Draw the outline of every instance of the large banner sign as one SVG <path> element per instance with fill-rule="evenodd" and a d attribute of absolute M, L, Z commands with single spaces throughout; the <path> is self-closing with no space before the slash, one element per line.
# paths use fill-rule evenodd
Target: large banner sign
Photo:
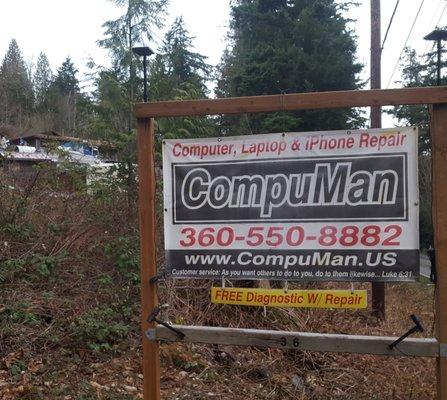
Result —
<path fill-rule="evenodd" d="M 279 279 L 313 281 L 317 280 L 374 281 L 414 281 L 419 274 L 418 197 L 417 172 L 417 129 L 411 128 L 370 130 L 272 134 L 188 140 L 167 140 L 163 142 L 164 218 L 167 274 L 175 278 Z"/>

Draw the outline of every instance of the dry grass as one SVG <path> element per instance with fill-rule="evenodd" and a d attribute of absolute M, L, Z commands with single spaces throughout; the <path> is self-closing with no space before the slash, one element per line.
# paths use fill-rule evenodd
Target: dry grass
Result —
<path fill-rule="evenodd" d="M 217 367 L 220 379 L 206 387 L 223 398 L 240 399 L 430 399 L 435 398 L 435 361 L 430 359 L 399 357 L 393 358 L 373 356 L 288 351 L 234 348 L 226 348 L 237 360 L 230 365 Z M 400 335 L 411 326 L 410 314 L 415 313 L 421 317 L 427 329 L 424 336 L 431 337 L 433 333 L 432 287 L 417 283 L 387 285 L 387 320 L 382 323 L 372 316 L 370 310 L 360 311 L 338 310 L 309 310 L 269 309 L 265 318 L 261 309 L 256 308 L 210 305 L 205 288 L 195 289 L 191 282 L 187 289 L 177 289 L 177 295 L 172 294 L 172 288 L 166 291 L 167 297 L 176 304 L 169 313 L 171 321 L 193 324 L 220 325 L 225 326 L 352 334 L 379 335 Z M 173 352 L 202 355 L 201 362 L 215 372 L 216 362 L 209 358 L 210 349 L 206 346 L 170 346 Z M 183 385 L 173 390 L 177 397 L 165 397 L 192 399 L 209 398 L 191 395 L 193 384 L 198 384 L 196 375 L 192 374 L 192 380 L 187 378 Z M 324 284 L 320 287 L 346 287 L 346 284 Z M 204 385 L 208 381 L 201 375 L 199 381 Z M 175 364 L 168 357 L 168 363 Z"/>

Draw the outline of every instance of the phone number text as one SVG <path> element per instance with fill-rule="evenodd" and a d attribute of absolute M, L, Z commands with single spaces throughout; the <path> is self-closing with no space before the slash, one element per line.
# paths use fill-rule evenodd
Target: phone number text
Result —
<path fill-rule="evenodd" d="M 180 245 L 185 248 L 196 247 L 209 247 L 215 245 L 226 247 L 236 244 L 244 244 L 250 247 L 255 247 L 265 245 L 272 247 L 298 247 L 308 242 L 317 242 L 321 246 L 326 247 L 335 246 L 350 247 L 361 245 L 369 247 L 380 246 L 399 246 L 402 227 L 398 225 L 388 225 L 384 227 L 376 225 L 368 225 L 361 228 L 354 225 L 348 225 L 341 228 L 330 225 L 322 226 L 317 235 L 308 235 L 302 226 L 282 227 L 278 226 L 272 227 L 257 226 L 248 228 L 247 234 L 238 235 L 230 225 L 219 228 L 209 227 L 198 229 L 191 227 L 184 227 L 181 231 Z"/>

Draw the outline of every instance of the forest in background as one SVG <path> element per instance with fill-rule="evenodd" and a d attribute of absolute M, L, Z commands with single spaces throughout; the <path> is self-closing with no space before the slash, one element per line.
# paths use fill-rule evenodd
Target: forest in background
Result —
<path fill-rule="evenodd" d="M 27 64 L 17 42 L 13 38 L 0 66 L 0 125 L 11 125 L 25 131 L 39 132 L 53 130 L 69 136 L 107 141 L 121 149 L 120 160 L 135 162 L 135 119 L 133 115 L 133 104 L 142 99 L 142 62 L 132 53 L 132 47 L 147 42 L 156 50 L 148 65 L 149 101 L 207 98 L 211 96 L 225 97 L 356 89 L 364 88 L 367 84 L 358 78 L 363 67 L 356 59 L 357 44 L 355 35 L 344 12 L 355 3 L 330 0 L 239 0 L 232 3 L 226 49 L 218 66 L 208 65 L 206 57 L 194 51 L 194 41 L 180 16 L 167 28 L 162 43 L 154 47 L 154 31 L 164 26 L 168 0 L 112 0 L 123 12 L 119 19 L 104 22 L 104 38 L 98 38 L 98 46 L 107 50 L 110 57 L 110 67 L 100 66 L 90 59 L 88 75 L 81 76 L 69 56 L 54 72 L 45 53 L 40 53 L 35 65 Z M 330 110 L 283 112 L 211 118 L 166 118 L 157 120 L 157 139 L 179 137 L 183 138 L 264 133 L 268 132 L 349 129 L 368 127 L 365 111 L 353 109 Z M 420 128 L 419 146 L 421 157 L 421 247 L 427 249 L 432 241 L 431 223 L 430 174 L 430 145 L 427 108 L 423 106 L 401 106 L 389 111 L 401 125 L 414 125 Z M 402 76 L 400 82 L 403 87 L 431 86 L 436 84 L 436 55 L 433 50 L 419 57 L 413 49 L 407 48 L 401 64 Z"/>
<path fill-rule="evenodd" d="M 54 130 L 73 136 L 116 141 L 134 133 L 135 121 L 132 110 L 133 104 L 142 99 L 142 62 L 132 51 L 133 46 L 149 43 L 155 54 L 149 61 L 149 101 L 205 98 L 210 96 L 225 97 L 356 89 L 365 88 L 368 82 L 360 82 L 359 75 L 363 67 L 356 58 L 357 46 L 355 33 L 345 12 L 356 4 L 350 1 L 318 0 L 237 0 L 232 3 L 227 44 L 219 65 L 209 65 L 205 56 L 194 51 L 194 39 L 189 33 L 182 18 L 178 17 L 171 26 L 164 27 L 169 0 L 112 0 L 123 13 L 118 19 L 103 23 L 104 36 L 96 41 L 98 46 L 107 50 L 110 58 L 110 67 L 100 66 L 92 58 L 87 64 L 89 72 L 82 77 L 69 55 L 56 70 L 52 70 L 46 54 L 41 52 L 35 64 L 27 64 L 17 42 L 13 37 L 0 65 L 0 125 L 9 124 L 25 130 Z M 363 111 L 341 110 L 276 113 L 206 120 L 198 118 L 159 122 L 158 131 L 164 137 L 171 135 L 189 137 L 206 135 L 249 134 L 279 131 L 299 131 L 366 127 L 368 122 Z M 403 87 L 435 85 L 436 76 L 435 52 L 430 51 L 421 57 L 408 47 L 401 64 L 402 76 L 400 82 Z M 392 112 L 399 122 L 427 127 L 427 116 L 420 107 L 400 107 Z M 156 44 L 154 32 L 163 27 L 166 32 L 161 43 Z M 421 139 L 421 152 L 427 151 L 428 135 L 424 134 Z"/>
<path fill-rule="evenodd" d="M 18 44 L 13 38 L 1 64 L 0 73 L 0 123 L 24 128 L 61 131 L 68 135 L 99 139 L 117 140 L 131 134 L 136 126 L 131 106 L 142 97 L 142 63 L 132 52 L 132 47 L 145 43 L 149 44 L 155 52 L 149 63 L 149 100 L 192 99 L 208 97 L 212 94 L 208 88 L 215 85 L 217 96 L 221 97 L 361 88 L 358 75 L 362 67 L 356 60 L 356 43 L 354 33 L 348 27 L 344 12 L 349 5 L 330 0 L 308 1 L 263 0 L 257 1 L 235 1 L 232 6 L 228 44 L 220 64 L 216 66 L 208 65 L 206 57 L 195 52 L 193 40 L 180 16 L 167 28 L 162 42 L 154 47 L 154 31 L 164 26 L 167 7 L 167 0 L 113 0 L 124 12 L 118 19 L 104 22 L 104 38 L 98 38 L 97 45 L 107 50 L 110 57 L 110 67 L 98 66 L 92 59 L 88 64 L 89 74 L 81 77 L 69 56 L 55 71 L 51 70 L 49 61 L 44 52 L 40 54 L 35 65 L 26 64 Z M 230 133 L 256 133 L 282 130 L 301 130 L 349 128 L 362 126 L 364 122 L 358 112 L 350 110 L 337 110 L 329 112 L 279 113 L 226 120 L 186 119 L 161 121 L 157 130 L 164 136 L 172 135 L 189 137 Z"/>

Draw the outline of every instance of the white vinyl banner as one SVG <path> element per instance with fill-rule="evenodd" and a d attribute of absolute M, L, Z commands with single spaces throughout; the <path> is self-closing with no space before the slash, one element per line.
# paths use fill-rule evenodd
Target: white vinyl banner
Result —
<path fill-rule="evenodd" d="M 279 279 L 312 281 L 318 280 L 371 281 L 409 281 L 417 279 L 419 272 L 419 232 L 417 166 L 417 128 L 403 128 L 297 133 L 281 133 L 233 137 L 167 140 L 163 142 L 164 222 L 167 275 L 177 278 Z"/>

